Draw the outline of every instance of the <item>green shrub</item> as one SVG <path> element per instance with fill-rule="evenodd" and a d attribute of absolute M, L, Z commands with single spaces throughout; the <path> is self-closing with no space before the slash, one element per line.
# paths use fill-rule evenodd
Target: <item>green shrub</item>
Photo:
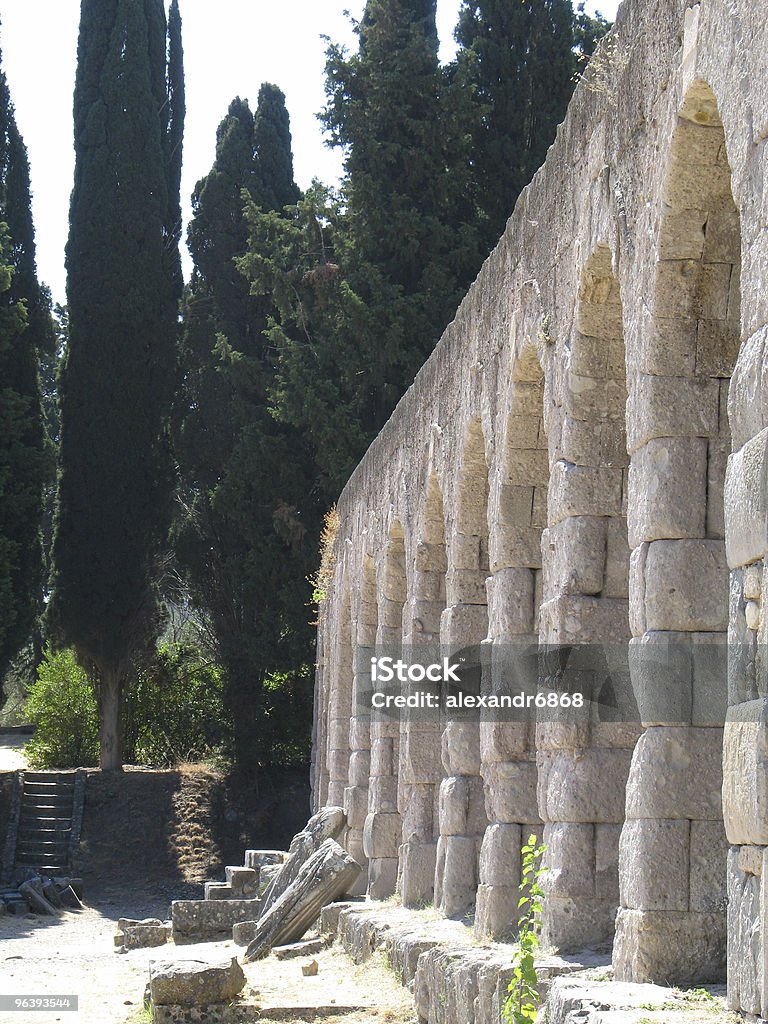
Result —
<path fill-rule="evenodd" d="M 513 958 L 513 977 L 509 984 L 507 997 L 502 1009 L 502 1024 L 534 1024 L 538 1015 L 538 979 L 535 967 L 535 956 L 539 946 L 540 918 L 544 893 L 539 884 L 539 878 L 547 869 L 539 866 L 541 856 L 547 850 L 545 845 L 536 846 L 536 835 L 531 834 L 522 849 L 522 876 L 519 888 L 518 910 L 520 911 L 518 945 Z"/>
<path fill-rule="evenodd" d="M 54 653 L 47 651 L 38 670 L 38 677 L 31 687 L 24 710 L 24 717 L 36 727 L 35 734 L 25 746 L 25 755 L 32 768 L 67 768 L 97 765 L 99 752 L 97 703 L 91 685 L 85 672 L 77 663 L 72 650 L 66 649 Z"/>
<path fill-rule="evenodd" d="M 218 665 L 213 662 L 195 644 L 168 644 L 161 647 L 150 664 L 139 673 L 126 698 L 124 724 L 126 762 L 166 767 L 185 761 L 196 761 L 218 754 L 226 745 L 232 731 L 231 718 L 224 707 L 222 673 Z"/>

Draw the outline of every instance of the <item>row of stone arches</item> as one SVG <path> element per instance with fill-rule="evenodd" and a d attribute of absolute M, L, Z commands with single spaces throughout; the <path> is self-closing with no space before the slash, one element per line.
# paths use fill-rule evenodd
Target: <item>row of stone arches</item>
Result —
<path fill-rule="evenodd" d="M 726 661 L 705 654 L 727 640 L 729 609 L 723 493 L 729 453 L 728 388 L 740 344 L 740 231 L 721 119 L 710 86 L 697 80 L 686 94 L 671 141 L 650 296 L 628 310 L 622 298 L 615 250 L 599 241 L 580 270 L 569 333 L 553 339 L 541 314 L 533 332 L 513 318 L 515 359 L 497 378 L 496 409 L 458 410 L 432 429 L 404 490 L 414 495 L 408 508 L 396 492 L 385 496 L 385 509 L 357 509 L 355 541 L 344 537 L 333 598 L 325 610 L 320 668 L 316 802 L 344 804 L 349 818 L 348 849 L 366 865 L 368 894 L 381 899 L 398 890 L 407 907 L 433 901 L 446 917 L 473 913 L 478 935 L 501 937 L 515 928 L 520 841 L 533 830 L 546 842 L 544 940 L 565 950 L 613 942 L 616 976 L 631 980 L 711 980 L 725 969 L 726 844 L 720 795 L 723 729 L 727 699 Z M 440 644 L 450 649 L 483 643 L 494 648 L 527 641 L 555 645 L 616 644 L 627 648 L 639 721 L 508 723 L 482 717 L 479 724 L 365 716 L 355 698 L 354 646 Z M 673 651 L 679 699 L 672 715 L 646 668 L 653 645 Z"/>

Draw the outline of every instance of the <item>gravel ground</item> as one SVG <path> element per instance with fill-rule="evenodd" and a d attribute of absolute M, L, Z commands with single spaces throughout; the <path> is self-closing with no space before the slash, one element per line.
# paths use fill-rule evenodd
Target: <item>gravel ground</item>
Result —
<path fill-rule="evenodd" d="M 160 959 L 221 961 L 244 952 L 230 942 L 162 947 L 117 954 L 112 942 L 118 917 L 167 917 L 169 909 L 164 885 L 146 893 L 105 891 L 91 897 L 91 905 L 80 912 L 67 912 L 57 919 L 0 916 L 0 995 L 78 995 L 79 1011 L 0 1012 L 1 1023 L 18 1024 L 147 1024 L 149 1017 L 141 1010 L 150 961 Z M 311 956 L 278 962 L 275 957 L 243 966 L 248 980 L 244 993 L 251 1001 L 263 1007 L 340 1006 L 351 1010 L 325 1019 L 327 1024 L 415 1024 L 411 998 L 377 958 L 358 968 L 335 946 L 315 956 L 319 969 L 316 977 L 304 977 L 300 968 Z M 298 1010 L 287 1023 L 299 1024 L 307 1018 Z"/>

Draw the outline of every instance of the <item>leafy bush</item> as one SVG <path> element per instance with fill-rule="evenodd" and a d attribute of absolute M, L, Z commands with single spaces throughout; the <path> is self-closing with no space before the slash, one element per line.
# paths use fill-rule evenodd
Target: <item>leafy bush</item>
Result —
<path fill-rule="evenodd" d="M 232 731 L 231 718 L 224 707 L 221 669 L 194 644 L 170 644 L 160 647 L 150 665 L 141 671 L 127 695 L 125 709 L 125 759 L 130 762 L 165 767 L 184 761 L 196 761 L 218 753 L 225 747 Z"/>
<path fill-rule="evenodd" d="M 97 765 L 99 751 L 98 728 L 98 711 L 94 692 L 85 672 L 77 663 L 72 650 L 66 649 L 54 653 L 47 651 L 39 668 L 37 680 L 32 684 L 24 710 L 24 717 L 37 727 L 35 733 L 25 747 L 25 755 L 32 768 L 66 768 Z"/>

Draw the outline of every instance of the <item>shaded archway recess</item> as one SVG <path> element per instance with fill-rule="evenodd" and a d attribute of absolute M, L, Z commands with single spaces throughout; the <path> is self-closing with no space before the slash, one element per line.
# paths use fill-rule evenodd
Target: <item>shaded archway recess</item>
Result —
<path fill-rule="evenodd" d="M 728 386 L 739 345 L 740 224 L 732 195 L 724 132 L 713 93 L 707 84 L 698 80 L 688 92 L 672 136 L 659 239 L 651 319 L 629 403 L 629 442 L 632 458 L 630 497 L 630 542 L 632 549 L 633 683 L 646 729 L 637 746 L 627 789 L 627 818 L 621 841 L 621 901 L 614 954 L 616 976 L 625 980 L 685 983 L 724 977 L 726 949 L 726 845 L 721 812 L 721 730 L 716 719 L 726 711 L 725 669 L 721 674 L 720 710 L 713 714 L 712 689 L 703 682 L 712 672 L 712 644 L 723 644 L 728 626 L 728 579 L 724 542 L 723 486 L 730 441 L 727 417 Z M 654 674 L 643 669 L 654 644 L 675 651 L 678 703 L 673 715 L 655 700 Z M 665 871 L 653 869 L 663 851 Z"/>
<path fill-rule="evenodd" d="M 398 787 L 400 752 L 400 721 L 373 709 L 371 713 L 371 742 L 370 785 L 368 795 L 368 811 L 365 825 L 364 848 L 369 858 L 368 895 L 375 899 L 385 899 L 396 891 L 398 875 L 398 858 L 402 835 L 402 818 L 398 808 Z M 390 528 L 387 543 L 379 562 L 376 594 L 378 625 L 375 636 L 376 649 L 395 656 L 401 651 L 403 613 L 406 596 L 406 558 L 403 531 L 399 521 L 394 521 Z"/>
<path fill-rule="evenodd" d="M 458 468 L 456 492 L 448 546 L 448 568 L 446 578 L 446 607 L 440 622 L 441 642 L 446 654 L 481 644 L 487 638 L 488 626 L 486 581 L 489 573 L 488 546 L 488 474 L 483 433 L 479 420 L 473 418 L 468 426 Z M 438 844 L 435 884 L 435 904 L 446 917 L 461 918 L 473 909 L 479 877 L 480 848 L 487 823 L 481 774 L 479 722 L 445 721 L 442 733 L 442 764 L 445 776 L 440 785 L 439 810 L 440 837 Z"/>
<path fill-rule="evenodd" d="M 402 818 L 402 844 L 400 848 L 399 887 L 403 904 L 411 908 L 433 901 L 439 825 L 438 799 L 442 772 L 440 757 L 441 728 L 439 721 L 416 721 L 406 711 L 401 715 L 400 734 L 400 774 L 399 807 Z M 440 640 L 440 619 L 445 606 L 445 574 L 447 568 L 442 490 L 434 473 L 428 470 L 423 503 L 419 516 L 410 593 L 403 613 L 403 642 L 405 646 L 432 645 L 436 650 Z"/>
<path fill-rule="evenodd" d="M 549 490 L 548 527 L 544 537 L 544 603 L 541 613 L 541 640 L 546 644 L 575 647 L 568 661 L 581 657 L 595 668 L 584 668 L 576 678 L 583 696 L 596 701 L 603 695 L 607 665 L 615 678 L 617 649 L 624 652 L 630 635 L 628 592 L 629 556 L 625 507 L 628 461 L 625 424 L 627 391 L 621 295 L 608 246 L 599 245 L 581 273 L 573 327 L 555 391 L 557 410 L 553 417 L 552 466 Z M 611 940 L 619 897 L 618 859 L 626 780 L 639 727 L 564 712 L 561 721 L 540 721 L 536 729 L 539 770 L 539 811 L 544 821 L 545 863 L 549 869 L 543 879 L 546 895 L 543 928 L 544 941 L 567 951 Z M 606 652 L 595 660 L 598 646 Z"/>
<path fill-rule="evenodd" d="M 492 692 L 496 680 L 503 674 L 510 651 L 537 642 L 542 588 L 541 535 L 546 524 L 549 463 L 543 415 L 544 376 L 533 348 L 529 348 L 515 365 L 497 459 L 491 467 L 489 503 L 489 555 L 488 606 L 492 672 L 483 677 L 484 692 Z M 485 805 L 488 822 L 482 844 L 474 930 L 479 939 L 513 937 L 518 925 L 521 845 L 533 832 L 541 839 L 542 829 L 537 804 L 537 774 L 535 748 L 535 724 L 502 722 L 495 712 L 486 712 L 480 722 L 480 742 Z"/>

